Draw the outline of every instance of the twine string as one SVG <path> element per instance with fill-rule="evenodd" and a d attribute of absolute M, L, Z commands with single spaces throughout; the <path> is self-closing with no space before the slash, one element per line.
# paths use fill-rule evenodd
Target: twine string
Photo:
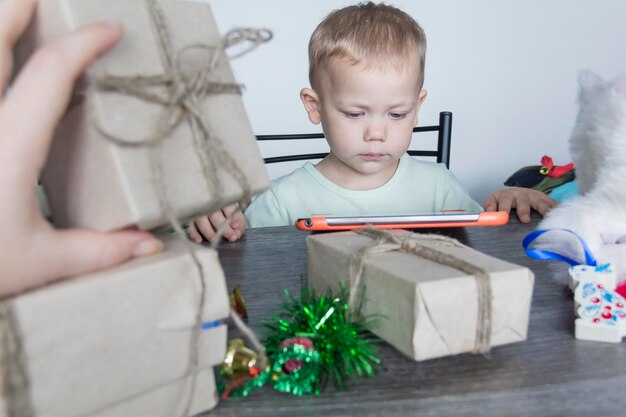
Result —
<path fill-rule="evenodd" d="M 421 257 L 439 264 L 452 267 L 474 277 L 476 282 L 478 303 L 476 332 L 473 353 L 479 353 L 488 354 L 491 346 L 492 306 L 492 290 L 489 275 L 484 269 L 456 256 L 439 250 L 436 246 L 446 246 L 467 247 L 454 239 L 442 235 L 414 234 L 399 235 L 371 227 L 355 231 L 374 240 L 356 254 L 351 258 L 349 274 L 350 282 L 349 305 L 351 317 L 355 320 L 360 313 L 361 304 L 364 298 L 362 294 L 363 290 L 362 284 L 365 261 L 368 257 L 374 254 L 396 251 Z"/>
<path fill-rule="evenodd" d="M 228 32 L 224 38 L 225 47 L 227 48 L 231 46 L 249 42 L 248 46 L 237 53 L 228 57 L 234 59 L 247 54 L 255 49 L 262 44 L 268 42 L 272 39 L 273 35 L 270 30 L 263 28 L 259 29 L 253 28 L 237 28 Z"/>
<path fill-rule="evenodd" d="M 6 402 L 6 412 L 8 417 L 35 417 L 35 412 L 32 406 L 30 388 L 30 379 L 27 370 L 27 359 L 24 352 L 21 331 L 18 321 L 14 314 L 11 301 L 5 299 L 0 301 L 0 367 L 2 382 L 1 386 L 2 390 L 1 394 Z"/>
<path fill-rule="evenodd" d="M 95 122 L 95 127 L 104 138 L 119 146 L 148 148 L 153 185 L 161 211 L 184 244 L 197 269 L 200 286 L 200 293 L 190 343 L 189 363 L 187 373 L 192 375 L 191 384 L 182 415 L 189 413 L 196 385 L 196 372 L 199 362 L 199 338 L 205 302 L 206 283 L 204 270 L 175 213 L 168 197 L 162 157 L 161 145 L 182 122 L 186 121 L 192 133 L 194 151 L 200 163 L 209 194 L 215 196 L 218 201 L 223 199 L 221 185 L 218 176 L 218 168 L 232 177 L 241 186 L 242 196 L 238 204 L 238 209 L 229 215 L 217 232 L 211 248 L 215 250 L 227 226 L 238 211 L 244 211 L 251 199 L 251 187 L 245 175 L 232 156 L 226 150 L 221 140 L 212 134 L 203 112 L 202 104 L 207 95 L 226 94 L 241 94 L 241 86 L 237 84 L 212 81 L 211 76 L 217 67 L 219 58 L 226 48 L 248 41 L 253 43 L 236 56 L 241 56 L 271 39 L 271 32 L 267 30 L 244 29 L 229 32 L 217 46 L 198 44 L 187 45 L 174 54 L 168 27 L 162 9 L 157 0 L 144 0 L 149 10 L 156 31 L 160 55 L 165 71 L 160 75 L 103 76 L 96 81 L 96 89 L 101 92 L 118 93 L 162 106 L 162 114 L 152 134 L 138 140 L 129 140 L 108 132 Z M 185 74 L 182 66 L 185 54 L 194 50 L 202 50 L 209 54 L 209 66 L 190 75 Z M 237 326 L 252 340 L 258 342 L 252 331 L 236 315 L 231 308 L 231 314 Z M 154 92 L 154 87 L 166 90 L 165 95 Z M 261 361 L 267 361 L 264 351 L 261 351 Z"/>

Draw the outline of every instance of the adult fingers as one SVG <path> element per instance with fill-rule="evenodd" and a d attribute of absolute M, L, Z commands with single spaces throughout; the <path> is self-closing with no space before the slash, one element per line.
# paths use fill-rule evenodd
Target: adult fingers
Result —
<path fill-rule="evenodd" d="M 0 21 L 3 22 L 0 26 L 0 98 L 2 96 L 8 81 L 11 75 L 13 59 L 12 49 L 14 44 L 24 31 L 31 19 L 36 4 L 36 0 L 5 0 L 0 2 Z"/>
<path fill-rule="evenodd" d="M 46 158 L 53 131 L 63 114 L 68 103 L 74 82 L 84 69 L 96 58 L 110 48 L 120 39 L 122 32 L 120 24 L 92 24 L 62 37 L 54 43 L 35 52 L 17 78 L 0 109 L 0 141 L 8 150 L 14 160 L 31 162 L 19 164 L 24 168 L 23 176 L 28 183 L 32 184 L 37 178 Z"/>
<path fill-rule="evenodd" d="M 101 233 L 87 230 L 71 229 L 73 230 L 56 231 L 52 230 L 33 239 L 32 255 L 37 257 L 29 267 L 29 273 L 33 280 L 22 280 L 21 284 L 27 287 L 38 285 L 58 279 L 112 267 L 131 258 L 144 256 L 163 251 L 164 244 L 145 231 L 123 231 L 108 233 Z"/>

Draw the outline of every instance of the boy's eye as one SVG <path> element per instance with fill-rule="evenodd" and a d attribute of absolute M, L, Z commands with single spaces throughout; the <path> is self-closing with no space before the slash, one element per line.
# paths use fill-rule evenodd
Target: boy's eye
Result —
<path fill-rule="evenodd" d="M 344 115 L 349 118 L 356 118 L 360 117 L 363 113 L 361 112 L 344 112 Z"/>
<path fill-rule="evenodd" d="M 402 119 L 406 117 L 407 113 L 391 112 L 390 111 L 389 115 L 392 119 L 397 120 L 398 120 Z"/>

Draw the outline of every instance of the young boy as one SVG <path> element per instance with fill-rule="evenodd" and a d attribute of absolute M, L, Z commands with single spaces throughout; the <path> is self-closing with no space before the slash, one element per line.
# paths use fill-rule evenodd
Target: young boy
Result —
<path fill-rule="evenodd" d="M 395 7 L 368 2 L 339 9 L 328 15 L 313 32 L 309 45 L 310 78 L 311 88 L 302 89 L 300 96 L 310 121 L 321 125 L 330 147 L 330 154 L 316 165 L 308 163 L 290 174 L 273 181 L 270 189 L 256 198 L 245 212 L 246 224 L 250 227 L 293 225 L 296 219 L 314 214 L 353 215 L 380 215 L 407 214 L 454 209 L 481 211 L 482 207 L 467 194 L 456 179 L 443 165 L 416 160 L 407 154 L 413 127 L 417 125 L 419 109 L 428 93 L 423 89 L 426 40 L 423 30 L 413 18 Z M 545 201 L 536 191 L 527 189 L 511 189 L 492 194 L 485 202 L 488 209 L 495 210 L 499 205 L 506 210 L 521 204 L 539 206 L 525 200 L 533 198 Z M 209 217 L 197 220 L 189 229 L 191 239 L 201 241 L 200 233 L 211 240 L 213 229 L 206 223 L 219 224 Z M 238 238 L 244 230 L 231 227 L 225 235 L 230 241 Z"/>

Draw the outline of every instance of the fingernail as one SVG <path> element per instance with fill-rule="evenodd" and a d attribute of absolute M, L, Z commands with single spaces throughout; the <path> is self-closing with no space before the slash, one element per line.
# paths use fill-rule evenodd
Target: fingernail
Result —
<path fill-rule="evenodd" d="M 123 27 L 121 24 L 121 23 L 114 21 L 107 21 L 109 22 L 104 22 L 104 25 L 112 29 L 117 31 L 121 31 Z"/>
<path fill-rule="evenodd" d="M 236 234 L 229 234 L 228 236 L 228 240 L 232 242 L 236 240 L 237 238 Z"/>
<path fill-rule="evenodd" d="M 138 243 L 134 248 L 133 253 L 132 252 L 133 257 L 140 257 L 154 254 L 160 252 L 164 249 L 164 243 L 157 239 L 147 239 L 149 240 L 144 240 Z"/>

